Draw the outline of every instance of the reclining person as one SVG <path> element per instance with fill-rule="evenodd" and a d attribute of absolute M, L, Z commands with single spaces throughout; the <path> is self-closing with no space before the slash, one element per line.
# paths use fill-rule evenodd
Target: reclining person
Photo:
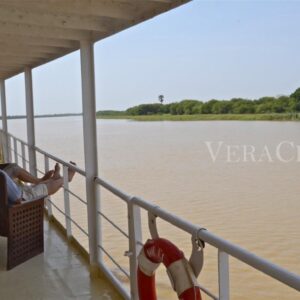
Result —
<path fill-rule="evenodd" d="M 15 181 L 19 180 L 24 182 L 33 184 L 37 184 L 52 177 L 55 170 L 51 170 L 45 174 L 42 178 L 38 178 L 34 176 L 28 172 L 24 169 L 20 167 L 15 163 L 3 163 L 5 164 L 0 164 L 0 169 L 1 169 Z"/>
<path fill-rule="evenodd" d="M 63 186 L 63 178 L 60 174 L 60 167 L 57 162 L 54 169 L 46 173 L 42 178 L 38 178 L 32 175 L 25 170 L 20 167 L 16 164 L 7 164 L 0 172 L 6 177 L 8 200 L 8 206 L 21 203 L 22 200 L 31 201 L 46 197 L 55 193 Z M 75 171 L 69 168 L 68 173 L 68 179 L 70 183 L 75 175 Z M 20 180 L 27 183 L 31 183 L 28 185 L 24 185 L 16 183 L 15 180 Z M 75 165 L 75 163 L 71 162 L 70 163 Z"/>

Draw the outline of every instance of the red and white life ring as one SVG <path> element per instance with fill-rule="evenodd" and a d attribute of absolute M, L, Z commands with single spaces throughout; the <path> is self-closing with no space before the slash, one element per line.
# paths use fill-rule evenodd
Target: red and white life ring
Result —
<path fill-rule="evenodd" d="M 138 280 L 139 300 L 156 300 L 155 277 L 155 271 L 162 262 L 167 269 L 167 271 L 174 289 L 177 293 L 179 300 L 201 300 L 200 289 L 193 271 L 189 263 L 185 258 L 183 252 L 179 250 L 176 246 L 166 239 L 158 238 L 156 239 L 148 240 L 145 244 L 138 257 Z"/>

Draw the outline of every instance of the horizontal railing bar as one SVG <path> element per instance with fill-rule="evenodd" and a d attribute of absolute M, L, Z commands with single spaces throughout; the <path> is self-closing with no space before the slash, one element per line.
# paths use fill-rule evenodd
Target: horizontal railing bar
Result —
<path fill-rule="evenodd" d="M 143 247 L 144 245 L 142 242 L 138 241 L 137 240 L 137 244 Z"/>
<path fill-rule="evenodd" d="M 127 270 L 124 270 L 116 260 L 105 250 L 102 246 L 98 244 L 98 248 L 102 250 L 108 257 L 119 269 L 124 275 L 128 277 L 129 280 L 130 278 L 129 272 L 128 274 L 126 271 Z"/>
<path fill-rule="evenodd" d="M 16 151 L 13 152 L 16 153 L 17 156 L 23 159 L 23 156 Z"/>
<path fill-rule="evenodd" d="M 9 147 L 10 150 L 20 158 L 25 160 L 25 161 L 29 163 L 29 162 L 30 161 L 25 158 L 20 154 L 19 153 L 18 151 L 13 148 Z"/>
<path fill-rule="evenodd" d="M 72 169 L 83 176 L 86 176 L 86 172 L 78 167 L 61 159 L 56 157 L 57 156 L 52 155 L 41 149 L 37 147 L 35 147 L 35 150 L 40 153 L 57 162 Z"/>
<path fill-rule="evenodd" d="M 76 198 L 81 202 L 86 205 L 87 205 L 87 202 L 85 201 L 69 189 L 64 188 L 64 190 L 68 191 L 68 193 L 69 193 Z"/>
<path fill-rule="evenodd" d="M 27 161 L 25 162 L 29 163 L 29 160 L 28 160 L 24 157 L 21 155 L 17 153 L 18 157 L 22 158 L 23 159 L 25 160 L 23 161 Z"/>
<path fill-rule="evenodd" d="M 123 192 L 109 183 L 98 177 L 95 177 L 95 182 L 99 184 L 107 190 L 109 191 L 123 200 L 127 203 L 131 200 L 132 196 L 129 195 Z"/>
<path fill-rule="evenodd" d="M 38 169 L 36 169 L 38 173 L 39 172 L 41 175 L 45 175 L 46 174 L 42 171 Z"/>
<path fill-rule="evenodd" d="M 142 199 L 137 197 L 133 197 L 132 199 L 133 203 L 150 212 L 154 215 L 158 216 L 166 221 L 183 230 L 193 235 L 197 234 L 197 233 L 200 229 L 204 229 L 203 227 L 194 224 L 165 210 L 161 208 L 158 206 L 153 205 L 153 204 Z"/>
<path fill-rule="evenodd" d="M 126 237 L 129 238 L 129 235 L 119 227 L 104 214 L 102 212 L 98 211 L 98 214 L 101 216 L 115 228 Z"/>
<path fill-rule="evenodd" d="M 68 216 L 67 217 L 79 230 L 87 236 L 89 236 L 88 232 L 83 229 L 78 223 Z"/>
<path fill-rule="evenodd" d="M 104 263 L 99 262 L 99 266 L 100 270 L 104 273 L 111 282 L 117 289 L 124 298 L 124 299 L 129 300 L 131 300 L 131 296 L 128 291 L 124 286 L 122 282 L 120 282 L 118 278 L 112 273 L 110 269 L 106 267 Z"/>
<path fill-rule="evenodd" d="M 25 158 L 23 158 L 25 162 L 29 163 L 29 160 Z"/>
<path fill-rule="evenodd" d="M 15 135 L 13 135 L 9 133 L 7 133 L 7 135 L 16 140 L 19 141 L 19 142 L 24 144 L 28 146 L 28 143 L 27 143 L 19 138 L 14 136 Z"/>
<path fill-rule="evenodd" d="M 22 156 L 24 155 L 22 155 L 17 152 L 13 150 L 14 154 L 15 152 L 17 156 L 23 159 L 25 160 L 23 161 L 27 161 L 25 162 L 29 163 L 29 159 L 28 161 L 25 157 Z"/>
<path fill-rule="evenodd" d="M 52 203 L 54 202 L 50 200 L 48 200 L 53 206 L 55 208 L 63 215 L 66 216 L 65 212 L 59 208 L 56 204 Z"/>
<path fill-rule="evenodd" d="M 9 146 L 8 145 L 8 149 L 12 151 L 13 152 L 15 152 L 13 147 Z"/>
<path fill-rule="evenodd" d="M 272 263 L 265 259 L 261 258 L 247 250 L 223 239 L 206 230 L 203 228 L 172 214 L 167 211 L 140 198 L 134 197 L 132 199 L 133 203 L 145 209 L 155 215 L 181 229 L 193 235 L 197 234 L 198 238 L 236 258 L 241 261 L 285 284 L 299 291 L 300 291 L 300 276 Z"/>
<path fill-rule="evenodd" d="M 73 224 L 87 236 L 89 236 L 88 232 L 83 229 L 78 223 L 68 216 L 66 216 L 65 212 L 60 209 L 53 201 L 49 200 L 49 201 L 53 206 L 55 208 L 62 214 L 68 218 Z"/>
<path fill-rule="evenodd" d="M 38 152 L 44 155 L 45 155 L 51 159 L 64 165 L 74 170 L 78 173 L 84 176 L 86 176 L 86 172 L 78 167 L 73 165 L 73 164 L 66 162 L 63 160 L 43 150 L 38 147 L 35 146 L 34 149 Z M 21 143 L 29 147 L 28 143 L 25 142 L 9 133 L 8 132 L 8 136 L 13 137 L 11 138 L 15 139 Z M 11 150 L 13 150 L 12 148 Z"/>
<path fill-rule="evenodd" d="M 300 291 L 300 276 L 285 269 L 265 259 L 260 257 L 241 247 L 231 243 L 217 236 L 206 230 L 198 231 L 198 237 L 206 242 L 211 245 L 221 250 L 254 268 L 289 286 L 299 291 Z"/>
<path fill-rule="evenodd" d="M 219 300 L 219 298 L 214 295 L 208 290 L 202 286 L 203 285 L 198 284 L 199 288 L 207 295 L 214 300 Z"/>

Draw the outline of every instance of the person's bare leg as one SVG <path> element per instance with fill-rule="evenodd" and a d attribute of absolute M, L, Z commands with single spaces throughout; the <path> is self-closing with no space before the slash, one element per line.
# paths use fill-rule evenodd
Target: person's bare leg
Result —
<path fill-rule="evenodd" d="M 42 183 L 46 184 L 48 191 L 48 195 L 52 195 L 56 193 L 63 185 L 63 179 L 60 175 L 60 168 L 59 164 L 56 164 L 55 167 L 53 177 Z M 70 169 L 68 171 L 68 176 L 69 182 L 71 182 L 75 174 L 75 171 Z M 76 165 L 75 163 L 71 162 L 69 162 L 75 165 Z"/>
<path fill-rule="evenodd" d="M 57 179 L 61 177 L 60 170 L 60 166 L 57 162 L 54 169 L 53 177 L 51 178 L 56 179 Z M 71 182 L 75 174 L 75 171 L 69 168 L 68 171 L 68 181 Z M 76 165 L 76 163 L 75 163 L 71 161 L 70 160 L 70 164 L 74 165 L 75 167 Z"/>
<path fill-rule="evenodd" d="M 56 179 L 57 179 L 61 178 L 60 171 L 60 165 L 57 163 L 56 162 L 54 169 L 53 177 L 51 178 Z"/>
<path fill-rule="evenodd" d="M 48 194 L 49 196 L 55 194 L 63 185 L 63 178 L 61 177 L 57 179 L 50 179 L 47 181 L 43 183 L 46 184 L 48 190 Z"/>
<path fill-rule="evenodd" d="M 75 174 L 75 171 L 71 169 L 68 169 L 68 178 L 69 182 L 71 182 Z M 76 163 L 71 161 L 70 160 L 70 164 L 74 165 L 75 167 L 76 165 Z"/>
<path fill-rule="evenodd" d="M 54 172 L 53 170 L 47 172 L 42 178 L 38 178 L 34 176 L 28 172 L 24 169 L 16 165 L 13 175 L 15 178 L 20 180 L 24 182 L 35 184 L 41 183 L 41 182 L 50 179 Z"/>

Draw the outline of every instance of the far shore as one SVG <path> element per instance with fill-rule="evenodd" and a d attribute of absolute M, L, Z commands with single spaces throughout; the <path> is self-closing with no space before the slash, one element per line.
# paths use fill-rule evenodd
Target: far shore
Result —
<path fill-rule="evenodd" d="M 277 114 L 208 114 L 186 115 L 172 115 L 168 114 L 154 115 L 141 115 L 137 116 L 127 115 L 97 115 L 97 119 L 126 119 L 138 121 L 221 121 L 225 120 L 232 121 L 230 120 L 239 121 L 300 121 L 300 114 L 295 114 L 279 113 Z"/>
<path fill-rule="evenodd" d="M 80 116 L 83 114 L 81 113 L 67 113 L 63 114 L 51 114 L 39 115 L 35 115 L 34 118 L 46 118 L 65 117 Z M 26 117 L 26 115 L 16 115 L 12 116 L 7 116 L 7 119 L 25 119 Z M 2 120 L 2 118 L 0 115 L 0 120 Z"/>

